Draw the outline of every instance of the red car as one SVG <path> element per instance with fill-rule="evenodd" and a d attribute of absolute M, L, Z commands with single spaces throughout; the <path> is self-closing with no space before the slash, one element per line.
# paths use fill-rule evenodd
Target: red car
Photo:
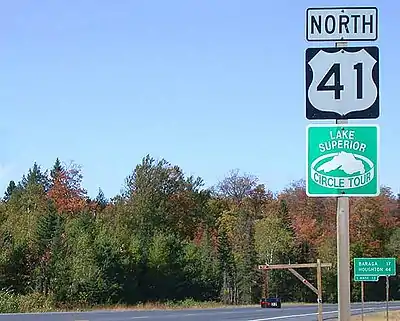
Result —
<path fill-rule="evenodd" d="M 263 298 L 260 300 L 260 304 L 261 308 L 281 308 L 281 302 L 280 298 Z"/>

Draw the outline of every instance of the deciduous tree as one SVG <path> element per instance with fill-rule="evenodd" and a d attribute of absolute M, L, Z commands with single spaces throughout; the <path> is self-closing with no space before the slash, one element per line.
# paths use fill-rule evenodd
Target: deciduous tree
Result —
<path fill-rule="evenodd" d="M 81 187 L 82 178 L 81 167 L 72 162 L 69 166 L 61 167 L 58 158 L 51 172 L 52 178 L 51 188 L 48 192 L 48 197 L 54 202 L 57 209 L 60 213 L 75 214 L 80 212 L 85 208 L 86 202 L 86 190 Z"/>

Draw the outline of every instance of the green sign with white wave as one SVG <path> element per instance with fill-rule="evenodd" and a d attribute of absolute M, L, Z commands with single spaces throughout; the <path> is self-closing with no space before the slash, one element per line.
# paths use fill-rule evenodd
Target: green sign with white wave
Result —
<path fill-rule="evenodd" d="M 333 125 L 318 124 L 307 126 L 307 163 L 306 190 L 308 196 L 332 197 L 341 196 L 379 196 L 378 162 L 379 150 L 379 129 L 378 125 L 358 125 L 353 124 Z"/>

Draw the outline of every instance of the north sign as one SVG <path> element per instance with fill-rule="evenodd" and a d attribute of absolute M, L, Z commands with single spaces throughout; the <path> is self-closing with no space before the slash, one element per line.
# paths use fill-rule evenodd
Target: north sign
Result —
<path fill-rule="evenodd" d="M 354 258 L 354 281 L 378 281 L 380 276 L 396 276 L 396 258 Z"/>
<path fill-rule="evenodd" d="M 351 196 L 378 196 L 380 192 L 378 175 L 379 135 L 379 129 L 378 125 L 367 125 L 351 124 L 341 125 L 317 124 L 307 126 L 306 167 L 306 192 L 308 196 L 324 197 Z"/>
<path fill-rule="evenodd" d="M 378 39 L 378 11 L 376 7 L 333 7 L 331 8 L 308 8 L 306 11 L 306 39 L 309 41 L 374 41 Z"/>
<path fill-rule="evenodd" d="M 367 119 L 379 117 L 379 51 L 378 47 L 357 47 L 335 48 L 307 48 L 305 55 L 306 105 L 306 118 L 311 120 L 322 119 Z"/>

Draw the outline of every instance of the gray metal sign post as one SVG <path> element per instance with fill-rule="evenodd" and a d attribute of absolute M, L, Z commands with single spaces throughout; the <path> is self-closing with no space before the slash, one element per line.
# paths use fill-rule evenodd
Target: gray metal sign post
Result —
<path fill-rule="evenodd" d="M 346 126 L 349 119 L 375 119 L 379 117 L 379 51 L 377 47 L 367 47 L 347 48 L 348 43 L 352 41 L 374 41 L 378 39 L 378 9 L 374 7 L 333 7 L 331 8 L 307 8 L 306 13 L 306 40 L 311 41 L 335 41 L 335 48 L 346 48 L 338 51 L 331 48 L 323 48 L 319 50 L 308 48 L 306 52 L 306 118 L 312 120 L 333 119 L 337 125 L 342 124 Z M 350 303 L 350 253 L 349 220 L 350 211 L 349 198 L 355 191 L 353 183 L 361 178 L 349 177 L 354 173 L 348 174 L 345 168 L 356 162 L 360 165 L 359 175 L 364 173 L 368 162 L 365 157 L 358 155 L 353 151 L 344 150 L 346 146 L 350 146 L 352 139 L 342 134 L 332 138 L 330 153 L 314 160 L 309 159 L 314 147 L 309 143 L 316 140 L 309 136 L 312 132 L 307 131 L 307 164 L 306 191 L 308 196 L 315 197 L 337 197 L 337 263 L 338 295 L 338 321 L 350 321 L 351 314 Z M 370 190 L 363 189 L 364 193 L 358 196 L 379 196 L 379 186 L 377 178 L 375 182 L 365 180 L 365 184 Z M 346 52 L 357 53 L 359 59 L 355 66 Z M 331 168 L 323 165 L 334 160 L 336 165 Z M 338 175 L 335 171 L 342 171 L 349 176 Z M 380 175 L 375 166 L 374 174 L 376 178 Z M 379 134 L 374 139 L 378 147 Z M 345 133 L 345 129 L 340 128 L 336 130 Z M 376 53 L 371 55 L 371 48 Z M 333 172 L 329 177 L 328 172 Z M 338 155 L 344 155 L 343 159 Z M 321 164 L 322 159 L 326 162 Z"/>

